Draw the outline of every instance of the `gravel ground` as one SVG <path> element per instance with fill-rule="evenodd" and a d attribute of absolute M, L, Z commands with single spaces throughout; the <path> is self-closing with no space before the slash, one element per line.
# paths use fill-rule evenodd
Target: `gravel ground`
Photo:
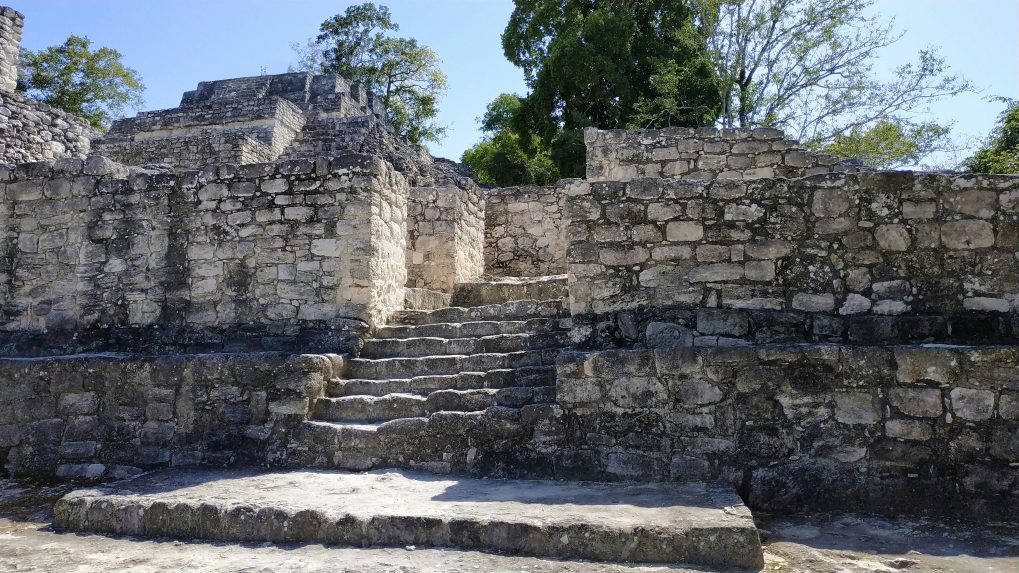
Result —
<path fill-rule="evenodd" d="M 390 573 L 463 572 L 566 573 L 693 572 L 679 567 L 654 567 L 559 561 L 447 550 L 407 548 L 364 549 L 305 546 L 238 545 L 211 543 L 195 543 L 55 533 L 48 529 L 52 503 L 67 491 L 66 486 L 44 487 L 0 481 L 0 571 L 62 573 L 122 572 L 285 573 Z M 906 571 L 912 573 L 1019 573 L 1019 523 L 970 524 L 919 518 L 892 519 L 854 514 L 756 515 L 766 547 L 766 571 L 788 573 L 858 573 Z"/>

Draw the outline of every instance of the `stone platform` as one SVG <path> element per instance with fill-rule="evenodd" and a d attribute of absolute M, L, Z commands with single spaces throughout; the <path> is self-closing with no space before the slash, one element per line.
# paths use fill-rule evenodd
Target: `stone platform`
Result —
<path fill-rule="evenodd" d="M 688 564 L 724 568 L 760 568 L 764 562 L 758 533 L 748 509 L 729 486 L 705 483 L 624 484 L 447 478 L 393 470 L 362 473 L 323 471 L 266 472 L 245 469 L 215 470 L 190 469 L 157 472 L 107 486 L 73 492 L 56 504 L 54 524 L 59 529 L 133 535 L 246 542 L 303 542 L 355 546 L 435 546 L 565 558 Z"/>

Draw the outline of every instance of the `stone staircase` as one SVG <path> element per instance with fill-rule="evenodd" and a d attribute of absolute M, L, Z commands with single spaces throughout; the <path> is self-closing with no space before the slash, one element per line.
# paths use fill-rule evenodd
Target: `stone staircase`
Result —
<path fill-rule="evenodd" d="M 376 337 L 366 342 L 358 357 L 345 360 L 343 377 L 329 381 L 327 395 L 315 403 L 313 420 L 299 428 L 289 456 L 295 465 L 358 470 L 392 466 L 422 469 L 438 473 L 510 470 L 511 461 L 529 453 L 520 451 L 520 444 L 528 442 L 532 421 L 555 402 L 555 360 L 561 350 L 570 345 L 565 276 L 466 283 L 458 286 L 452 301 L 474 305 L 429 310 L 410 310 L 397 313 L 390 324 L 377 329 Z"/>
<path fill-rule="evenodd" d="M 344 133 L 342 126 L 347 122 L 348 118 L 312 117 L 307 122 L 299 134 L 290 144 L 285 153 L 286 159 L 313 158 L 340 154 L 350 149 L 351 140 L 340 136 Z"/>
<path fill-rule="evenodd" d="M 759 570 L 764 564 L 759 535 L 751 515 L 731 485 L 703 482 L 635 484 L 550 481 L 520 478 L 552 477 L 550 455 L 529 448 L 540 442 L 557 443 L 556 422 L 543 425 L 555 412 L 556 357 L 570 344 L 565 276 L 488 281 L 459 285 L 448 308 L 400 311 L 354 357 L 343 360 L 343 375 L 328 382 L 326 395 L 314 404 L 313 419 L 300 425 L 291 437 L 286 470 L 175 468 L 149 473 L 127 481 L 73 492 L 56 503 L 54 521 L 55 529 L 139 536 L 241 543 L 313 543 L 353 546 L 443 547 L 605 562 L 685 563 L 720 571 Z M 440 476 L 449 473 L 477 475 L 481 478 Z"/>

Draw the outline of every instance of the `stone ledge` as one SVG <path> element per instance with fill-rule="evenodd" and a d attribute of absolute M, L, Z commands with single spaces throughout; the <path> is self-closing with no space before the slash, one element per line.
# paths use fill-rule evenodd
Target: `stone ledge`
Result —
<path fill-rule="evenodd" d="M 410 472 L 390 471 L 360 474 L 320 471 L 264 473 L 252 470 L 159 472 L 110 486 L 70 493 L 55 507 L 55 527 L 73 530 L 135 535 L 248 542 L 303 542 L 363 546 L 439 546 L 566 558 L 663 563 L 686 563 L 714 567 L 758 568 L 763 566 L 762 548 L 751 515 L 734 491 L 726 486 L 702 483 L 637 485 L 439 478 Z"/>

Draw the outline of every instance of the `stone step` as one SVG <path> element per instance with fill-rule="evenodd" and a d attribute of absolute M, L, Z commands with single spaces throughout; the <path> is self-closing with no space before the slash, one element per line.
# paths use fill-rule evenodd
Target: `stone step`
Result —
<path fill-rule="evenodd" d="M 410 310 L 433 310 L 450 306 L 451 295 L 443 292 L 422 288 L 413 288 L 409 287 L 405 288 L 404 303 L 404 308 Z"/>
<path fill-rule="evenodd" d="M 327 396 L 334 397 L 361 395 L 381 396 L 394 393 L 425 394 L 438 390 L 448 389 L 461 390 L 490 388 L 555 386 L 556 374 L 554 366 L 538 366 L 512 369 L 500 369 L 483 372 L 464 372 L 456 374 L 380 380 L 364 379 L 335 379 L 328 381 Z"/>
<path fill-rule="evenodd" d="M 666 483 L 644 484 L 502 480 L 438 477 L 417 472 L 390 470 L 361 473 L 316 470 L 267 472 L 255 469 L 173 469 L 144 474 L 132 480 L 72 492 L 56 503 L 53 524 L 59 530 L 187 540 L 197 539 L 241 543 L 305 543 L 354 546 L 444 547 L 562 558 L 620 562 L 679 563 L 718 568 L 762 568 L 763 552 L 752 516 L 731 486 L 713 483 Z"/>
<path fill-rule="evenodd" d="M 417 338 L 424 337 L 447 338 L 465 338 L 512 334 L 556 332 L 568 332 L 570 328 L 569 319 L 551 318 L 537 318 L 539 319 L 496 321 L 478 321 L 458 323 L 437 323 L 417 325 L 386 325 L 377 328 L 376 333 L 377 338 Z"/>
<path fill-rule="evenodd" d="M 511 369 L 532 366 L 553 366 L 561 349 L 547 349 L 505 353 L 497 353 L 466 355 L 429 356 L 425 357 L 369 359 L 358 358 L 345 361 L 347 379 L 370 379 L 413 378 L 418 376 L 452 374 L 467 372 L 481 372 L 500 369 Z"/>
<path fill-rule="evenodd" d="M 534 404 L 516 408 L 495 406 L 476 411 L 442 411 L 425 416 L 379 422 L 357 421 L 332 422 L 321 420 L 307 421 L 298 425 L 288 448 L 288 464 L 292 467 L 312 467 L 356 470 L 360 471 L 383 467 L 401 467 L 445 474 L 453 472 L 471 473 L 482 469 L 485 475 L 507 475 L 511 477 L 521 474 L 513 460 L 519 451 L 527 456 L 525 445 L 532 436 L 531 421 L 554 415 L 554 404 Z M 533 466 L 533 458 L 527 457 Z"/>
<path fill-rule="evenodd" d="M 405 418 L 424 417 L 440 411 L 474 412 L 497 406 L 516 408 L 533 403 L 550 403 L 555 401 L 555 386 L 537 387 L 538 388 L 516 387 L 497 389 L 454 390 L 450 389 L 437 390 L 425 396 L 397 393 L 380 396 L 361 395 L 319 399 L 316 403 L 314 415 L 317 420 L 337 422 L 382 422 Z"/>
<path fill-rule="evenodd" d="M 505 353 L 552 348 L 563 348 L 570 345 L 569 333 L 565 332 L 541 333 L 504 334 L 471 338 L 446 338 L 432 337 L 410 338 L 378 338 L 367 340 L 359 355 L 363 358 L 386 358 L 440 356 L 445 355 L 471 355 L 491 353 Z"/>
<path fill-rule="evenodd" d="M 452 297 L 451 304 L 455 306 L 472 307 L 503 303 L 519 300 L 554 300 L 568 297 L 567 275 L 553 275 L 540 277 L 524 277 L 502 278 L 494 280 L 465 282 L 455 285 Z"/>
<path fill-rule="evenodd" d="M 525 320 L 535 318 L 569 318 L 568 305 L 564 299 L 547 301 L 521 300 L 498 304 L 474 307 L 452 307 L 430 311 L 413 310 L 398 311 L 391 316 L 391 323 L 399 325 L 414 325 L 444 323 L 461 323 L 481 321 Z"/>

